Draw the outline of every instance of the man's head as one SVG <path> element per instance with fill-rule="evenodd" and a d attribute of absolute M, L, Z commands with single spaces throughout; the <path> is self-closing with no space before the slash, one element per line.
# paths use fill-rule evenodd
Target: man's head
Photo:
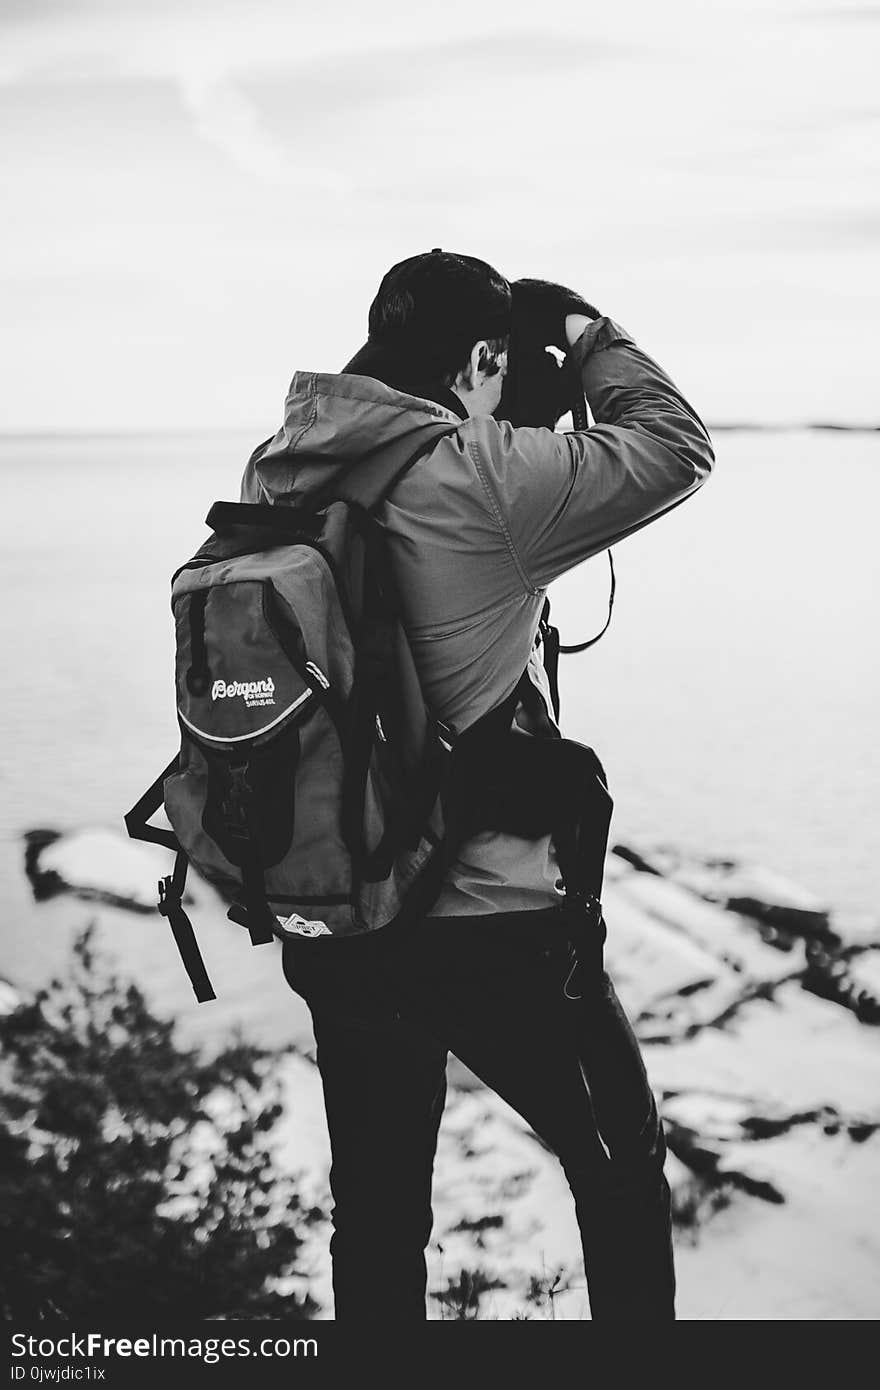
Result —
<path fill-rule="evenodd" d="M 497 407 L 503 383 L 510 326 L 511 292 L 509 282 L 488 264 L 475 258 L 436 249 L 396 263 L 384 277 L 369 312 L 369 343 L 387 351 L 397 358 L 413 384 L 435 382 L 453 391 L 469 415 L 490 414 Z"/>

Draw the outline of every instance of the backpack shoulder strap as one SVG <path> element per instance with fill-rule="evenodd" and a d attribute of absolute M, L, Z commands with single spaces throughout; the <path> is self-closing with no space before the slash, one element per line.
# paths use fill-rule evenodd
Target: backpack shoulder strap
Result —
<path fill-rule="evenodd" d="M 206 524 L 215 531 L 231 527 L 256 527 L 276 533 L 284 539 L 294 540 L 299 536 L 310 537 L 318 528 L 317 513 L 338 499 L 339 480 L 318 491 L 303 502 L 293 506 L 262 503 L 237 503 L 226 501 L 215 501 L 206 518 Z M 438 440 L 445 435 L 454 433 L 456 427 L 443 426 L 427 434 L 413 453 L 381 480 L 377 492 L 368 505 L 360 502 L 350 504 L 375 515 L 397 484 L 421 458 L 428 454 Z"/>

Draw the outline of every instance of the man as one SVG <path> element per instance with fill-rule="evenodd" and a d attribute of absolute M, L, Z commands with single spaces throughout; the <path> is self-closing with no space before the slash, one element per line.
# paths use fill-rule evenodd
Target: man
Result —
<path fill-rule="evenodd" d="M 404 260 L 385 276 L 369 313 L 369 341 L 340 375 L 295 374 L 278 435 L 255 452 L 244 476 L 242 501 L 300 502 L 365 455 L 406 459 L 441 420 L 453 426 L 398 483 L 382 510 L 408 632 L 428 704 L 438 718 L 463 733 L 513 694 L 526 667 L 547 719 L 551 700 L 536 638 L 547 586 L 561 574 L 667 511 L 700 486 L 714 463 L 706 428 L 663 371 L 614 323 L 564 287 L 529 281 L 514 287 L 483 261 L 436 250 Z M 448 1049 L 513 1106 L 559 1157 L 574 1195 L 593 1318 L 673 1319 L 674 1279 L 663 1131 L 636 1041 L 605 972 L 578 1000 L 561 994 L 571 961 L 555 842 L 483 830 L 464 843 L 428 919 L 402 934 L 387 930 L 338 942 L 324 955 L 310 940 L 285 944 L 285 972 L 311 1008 L 332 1148 L 333 1274 L 336 1318 L 424 1319 L 432 1167 L 444 1098 Z M 505 374 L 514 298 L 520 323 L 531 324 L 533 373 L 557 379 L 545 345 L 567 352 L 567 371 L 578 372 L 596 426 L 568 433 L 496 420 Z M 534 717 L 523 705 L 515 717 L 525 733 Z M 517 369 L 528 376 L 529 354 L 521 352 Z"/>

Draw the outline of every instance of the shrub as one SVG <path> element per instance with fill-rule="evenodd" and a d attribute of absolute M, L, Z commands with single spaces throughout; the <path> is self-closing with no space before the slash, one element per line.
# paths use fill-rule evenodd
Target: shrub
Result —
<path fill-rule="evenodd" d="M 291 1179 L 276 1171 L 270 1137 L 282 1110 L 275 1054 L 238 1039 L 211 1057 L 177 1045 L 173 1023 L 155 1017 L 135 984 L 122 984 L 96 957 L 89 928 L 76 940 L 69 979 L 58 980 L 0 1020 L 0 1135 L 0 1313 L 7 1317 L 58 1315 L 71 1318 L 100 1313 L 201 1317 L 308 1318 L 315 1304 L 285 1293 L 311 1214 L 303 1209 Z"/>

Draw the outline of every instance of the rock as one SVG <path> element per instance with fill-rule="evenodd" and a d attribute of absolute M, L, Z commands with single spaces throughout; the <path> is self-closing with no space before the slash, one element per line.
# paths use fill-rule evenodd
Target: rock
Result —
<path fill-rule="evenodd" d="M 802 942 L 788 952 L 782 952 L 768 945 L 746 924 L 721 905 L 701 900 L 679 882 L 638 874 L 631 874 L 614 886 L 614 902 L 623 899 L 638 905 L 651 921 L 662 924 L 696 947 L 708 953 L 718 966 L 723 965 L 742 976 L 757 980 L 778 980 L 789 976 L 804 968 L 807 960 Z M 612 919 L 607 915 L 610 932 Z"/>
<path fill-rule="evenodd" d="M 866 952 L 851 961 L 849 967 L 849 976 L 853 985 L 860 991 L 876 1000 L 880 1001 L 880 950 L 875 949 Z"/>
<path fill-rule="evenodd" d="M 738 974 L 722 960 L 674 926 L 649 914 L 643 903 L 631 896 L 626 882 L 607 886 L 604 895 L 604 910 L 608 933 L 605 952 L 606 965 L 627 1011 L 635 1022 L 640 1039 L 663 1039 L 685 1036 L 689 1028 L 714 1018 L 739 998 L 743 984 Z"/>
<path fill-rule="evenodd" d="M 8 981 L 0 979 L 0 1015 L 4 1016 L 13 1012 L 22 1003 L 22 996 L 18 989 Z"/>
<path fill-rule="evenodd" d="M 808 966 L 802 981 L 804 989 L 853 1011 L 861 1022 L 880 1025 L 880 972 L 877 967 L 880 956 L 873 948 L 850 947 L 843 953 L 824 949 L 822 943 L 814 943 L 808 954 Z"/>
<path fill-rule="evenodd" d="M 772 997 L 747 1000 L 724 1025 L 707 1027 L 686 1040 L 659 1046 L 647 1042 L 643 1048 L 652 1082 L 666 1095 L 693 1094 L 720 1097 L 747 1105 L 751 1114 L 776 1118 L 801 1112 L 832 1112 L 843 1121 L 874 1122 L 880 1120 L 880 1044 L 874 1029 L 866 1029 L 850 1012 L 804 991 L 797 980 L 778 985 Z"/>
<path fill-rule="evenodd" d="M 131 840 L 121 831 L 99 828 L 86 828 L 65 833 L 43 829 L 29 831 L 25 836 L 25 871 L 36 899 L 40 901 L 66 892 L 85 900 L 105 903 L 140 913 L 155 912 L 158 880 L 171 872 L 174 854 L 160 846 Z"/>
<path fill-rule="evenodd" d="M 607 966 L 642 1042 L 644 1058 L 666 1125 L 678 1255 L 679 1315 L 684 1318 L 870 1317 L 880 1254 L 875 1194 L 880 1138 L 880 1032 L 864 1024 L 880 1022 L 880 953 L 866 929 L 843 929 L 816 898 L 759 867 L 660 848 L 617 847 L 608 861 L 604 898 Z M 585 1318 L 588 1310 L 573 1203 L 560 1166 L 513 1111 L 460 1064 L 449 1063 L 450 1095 L 440 1135 L 434 1185 L 435 1227 L 427 1253 L 432 1317 L 449 1316 L 456 1299 L 473 1297 L 481 1318 Z M 139 911 L 154 911 L 156 879 L 170 870 L 171 856 L 160 848 L 128 841 L 121 830 L 39 831 L 27 836 L 26 867 L 36 897 L 65 892 Z M 328 1144 L 320 1079 L 313 1058 L 298 1052 L 282 1062 L 287 1101 L 280 1139 L 287 1166 L 300 1175 L 304 1200 L 322 1214 L 310 1228 L 301 1282 L 330 1315 Z M 247 977 L 236 954 L 234 970 L 246 995 L 265 988 L 258 973 Z M 0 982 L 0 1011 L 18 1002 L 17 990 Z M 209 915 L 227 933 L 225 913 L 218 903 Z M 196 896 L 207 888 L 193 875 Z"/>
<path fill-rule="evenodd" d="M 637 848 L 617 844 L 612 851 L 643 873 L 670 879 L 698 896 L 766 924 L 770 928 L 799 937 L 826 938 L 833 935 L 829 909 L 814 895 L 780 875 L 759 865 L 720 857 L 702 857 L 662 845 Z"/>
<path fill-rule="evenodd" d="M 766 945 L 742 920 L 718 906 L 701 900 L 679 885 L 656 876 L 633 872 L 607 885 L 603 898 L 607 928 L 606 961 L 628 1013 L 632 1016 L 642 1041 L 666 1042 L 688 1036 L 731 1015 L 742 1002 L 759 994 L 771 993 L 780 981 L 797 977 L 807 968 L 803 942 L 787 954 Z"/>
<path fill-rule="evenodd" d="M 653 863 L 650 857 L 647 857 L 634 848 L 618 843 L 611 847 L 610 854 L 623 860 L 639 871 L 661 877 L 664 871 Z"/>

